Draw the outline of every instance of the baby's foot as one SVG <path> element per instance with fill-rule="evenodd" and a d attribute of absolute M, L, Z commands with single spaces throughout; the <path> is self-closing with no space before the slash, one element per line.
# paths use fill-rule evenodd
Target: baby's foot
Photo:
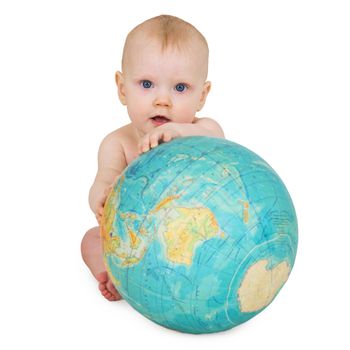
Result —
<path fill-rule="evenodd" d="M 103 272 L 99 273 L 96 277 L 99 283 L 99 289 L 101 293 L 107 300 L 112 301 L 117 301 L 121 299 L 123 299 L 113 285 L 106 271 Z"/>

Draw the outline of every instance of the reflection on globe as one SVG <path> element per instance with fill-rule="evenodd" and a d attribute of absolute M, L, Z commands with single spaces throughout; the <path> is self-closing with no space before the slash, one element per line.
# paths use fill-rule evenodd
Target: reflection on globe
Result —
<path fill-rule="evenodd" d="M 162 144 L 138 158 L 124 170 L 106 202 L 101 229 L 105 262 L 109 275 L 122 297 L 133 307 L 146 317 L 165 327 L 188 333 L 208 333 L 226 330 L 245 322 L 260 312 L 271 303 L 288 278 L 295 260 L 297 245 L 297 222 L 294 207 L 286 188 L 274 170 L 261 158 L 244 147 L 224 139 L 197 136 L 181 138 Z"/>

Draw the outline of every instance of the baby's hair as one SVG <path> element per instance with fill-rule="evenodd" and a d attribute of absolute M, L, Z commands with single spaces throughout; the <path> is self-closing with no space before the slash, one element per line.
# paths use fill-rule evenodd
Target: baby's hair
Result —
<path fill-rule="evenodd" d="M 158 40 L 161 46 L 162 52 L 170 47 L 174 47 L 180 50 L 185 48 L 190 45 L 193 40 L 198 40 L 204 47 L 208 55 L 209 50 L 207 42 L 204 36 L 191 24 L 177 17 L 169 15 L 160 15 L 149 19 L 136 26 L 127 36 L 124 47 L 122 59 L 122 67 L 124 67 L 127 48 L 130 41 L 137 33 L 142 32 L 146 34 L 149 38 Z"/>

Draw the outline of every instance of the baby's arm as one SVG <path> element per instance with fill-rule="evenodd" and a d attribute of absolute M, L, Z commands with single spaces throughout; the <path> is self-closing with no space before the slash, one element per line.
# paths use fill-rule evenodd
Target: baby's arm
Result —
<path fill-rule="evenodd" d="M 208 136 L 221 138 L 225 138 L 225 136 L 223 130 L 219 124 L 218 122 L 211 118 L 198 118 L 194 123 L 190 124 L 181 125 L 182 127 L 180 130 L 181 137 L 188 136 Z"/>
<path fill-rule="evenodd" d="M 175 138 L 189 136 L 208 136 L 221 138 L 225 138 L 224 132 L 221 127 L 214 119 L 208 118 L 196 118 L 195 122 L 191 123 L 181 123 L 169 122 L 158 127 L 153 130 L 149 133 L 144 136 L 139 144 L 139 153 L 147 152 L 151 148 L 158 146 L 160 140 L 168 142 Z"/>
<path fill-rule="evenodd" d="M 110 188 L 127 165 L 123 148 L 116 130 L 103 139 L 98 152 L 98 170 L 93 184 L 89 193 L 89 204 L 91 209 L 95 214 L 98 221 L 99 219 Z"/>

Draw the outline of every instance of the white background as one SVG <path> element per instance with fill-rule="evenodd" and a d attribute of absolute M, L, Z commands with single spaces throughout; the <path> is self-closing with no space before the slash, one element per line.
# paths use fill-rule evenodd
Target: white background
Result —
<path fill-rule="evenodd" d="M 2 349 L 93 349 L 114 348 L 171 349 L 197 346 L 203 349 L 275 349 L 320 348 L 349 349 L 349 208 L 349 143 L 350 94 L 349 3 L 345 1 L 282 1 L 156 1 L 17 1 L 0 2 L 0 107 L 1 203 L 0 306 L 1 330 L 0 345 Z M 95 219 L 88 206 L 87 195 L 96 172 L 98 147 L 105 134 L 129 122 L 125 108 L 118 102 L 113 73 L 119 68 L 123 44 L 128 31 L 144 20 L 163 13 L 176 15 L 194 24 L 207 38 L 210 48 L 209 78 L 213 85 L 205 107 L 199 116 L 211 116 L 223 126 L 227 138 L 248 147 L 264 158 L 279 174 L 291 193 L 298 214 L 300 235 L 298 255 L 291 277 L 271 306 L 252 320 L 230 331 L 216 334 L 195 336 L 171 331 L 152 323 L 132 309 L 126 302 L 109 303 L 100 296 L 95 282 L 80 258 L 80 241 L 86 230 L 95 225 Z"/>

